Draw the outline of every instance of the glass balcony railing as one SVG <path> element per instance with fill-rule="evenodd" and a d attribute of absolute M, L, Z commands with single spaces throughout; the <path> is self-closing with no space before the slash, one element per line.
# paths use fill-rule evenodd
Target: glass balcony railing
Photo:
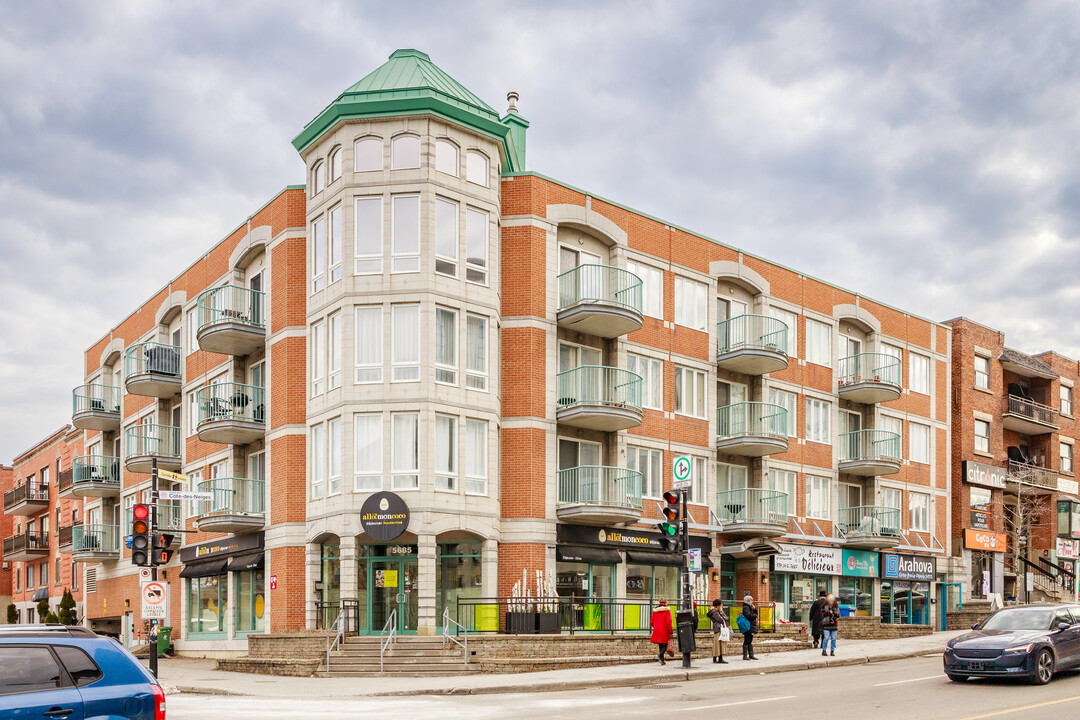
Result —
<path fill-rule="evenodd" d="M 88 384 L 77 387 L 73 392 L 73 414 L 88 412 L 105 412 L 119 414 L 121 393 L 119 387 L 96 384 Z"/>
<path fill-rule="evenodd" d="M 838 367 L 839 383 L 840 387 L 862 383 L 878 383 L 892 385 L 899 389 L 902 385 L 901 360 L 891 355 L 883 353 L 861 353 L 839 359 Z"/>
<path fill-rule="evenodd" d="M 181 373 L 181 347 L 157 342 L 142 342 L 130 346 L 125 352 L 125 378 L 143 374 L 151 374 L 180 377 Z"/>
<path fill-rule="evenodd" d="M 588 404 L 630 407 L 640 411 L 642 407 L 642 378 L 634 372 L 618 368 L 586 365 L 559 373 L 557 377 L 558 406 L 560 409 L 580 404 Z"/>
<path fill-rule="evenodd" d="M 717 408 L 717 438 L 728 438 L 746 436 L 766 436 L 787 439 L 788 414 L 784 407 L 768 403 L 756 402 L 741 402 Z"/>
<path fill-rule="evenodd" d="M 616 467 L 586 465 L 560 470 L 558 474 L 558 504 L 563 505 L 581 504 L 617 506 L 636 509 L 640 509 L 642 505 L 642 474 L 637 471 Z"/>
<path fill-rule="evenodd" d="M 786 355 L 789 329 L 785 323 L 772 317 L 750 314 L 744 314 L 717 323 L 717 354 L 722 355 L 736 350 L 745 349 L 768 350 Z"/>
<path fill-rule="evenodd" d="M 886 431 L 869 429 L 839 434 L 839 462 L 860 461 L 889 461 L 899 463 L 901 459 L 901 439 L 898 434 Z"/>
<path fill-rule="evenodd" d="M 72 529 L 72 553 L 91 552 L 104 552 L 119 553 L 119 529 L 117 525 L 95 524 L 75 525 Z"/>
<path fill-rule="evenodd" d="M 257 328 L 265 328 L 264 311 L 263 313 L 265 292 L 239 286 L 227 285 L 208 289 L 200 294 L 197 301 L 199 330 L 221 323 L 238 323 Z"/>
<path fill-rule="evenodd" d="M 582 302 L 601 302 L 623 306 L 639 314 L 643 313 L 643 284 L 640 278 L 625 269 L 597 264 L 584 264 L 562 273 L 558 277 L 560 311 Z"/>
<path fill-rule="evenodd" d="M 839 509 L 838 529 L 845 535 L 897 537 L 900 535 L 900 509 L 886 506 L 857 506 Z"/>
<path fill-rule="evenodd" d="M 181 455 L 181 428 L 150 423 L 142 423 L 127 428 L 125 438 L 126 459 L 142 456 L 153 456 L 179 459 Z"/>
<path fill-rule="evenodd" d="M 211 493 L 211 500 L 198 502 L 197 511 L 199 516 L 227 514 L 264 515 L 265 511 L 264 481 L 244 478 L 216 478 L 198 483 L 198 491 Z"/>
<path fill-rule="evenodd" d="M 740 488 L 731 490 L 719 491 L 716 496 L 716 514 L 721 523 L 777 524 L 786 526 L 788 514 L 788 493 L 768 489 L 754 488 Z"/>
<path fill-rule="evenodd" d="M 81 483 L 111 483 L 119 486 L 121 478 L 119 458 L 99 455 L 87 455 L 74 458 L 73 465 L 73 483 L 76 487 Z"/>
<path fill-rule="evenodd" d="M 210 385 L 199 389 L 196 394 L 199 411 L 199 423 L 221 420 L 242 420 L 265 423 L 265 388 L 231 382 Z"/>

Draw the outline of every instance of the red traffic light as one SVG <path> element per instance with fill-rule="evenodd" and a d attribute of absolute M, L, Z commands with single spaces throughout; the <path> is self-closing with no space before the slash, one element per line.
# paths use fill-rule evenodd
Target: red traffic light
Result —
<path fill-rule="evenodd" d="M 679 495 L 676 491 L 670 490 L 664 492 L 663 497 L 664 501 L 670 504 L 677 504 L 679 501 Z"/>
<path fill-rule="evenodd" d="M 144 504 L 135 504 L 132 510 L 134 520 L 147 520 L 150 515 L 150 509 L 148 505 Z"/>

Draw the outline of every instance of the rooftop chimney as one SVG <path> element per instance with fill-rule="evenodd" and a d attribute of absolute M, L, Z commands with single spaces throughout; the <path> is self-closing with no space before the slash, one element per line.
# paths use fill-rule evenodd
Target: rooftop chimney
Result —
<path fill-rule="evenodd" d="M 514 91 L 510 91 L 507 95 L 507 100 L 509 104 L 507 112 L 518 113 L 516 103 L 519 98 L 518 92 Z"/>

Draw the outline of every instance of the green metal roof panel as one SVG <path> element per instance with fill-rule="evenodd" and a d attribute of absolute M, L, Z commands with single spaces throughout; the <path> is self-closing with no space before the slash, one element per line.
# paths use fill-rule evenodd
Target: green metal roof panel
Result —
<path fill-rule="evenodd" d="M 395 50 L 390 56 L 389 61 L 347 89 L 342 95 L 362 93 L 395 93 L 411 90 L 436 92 L 476 109 L 482 113 L 497 119 L 497 113 L 479 98 L 431 62 L 428 54 L 412 49 Z"/>

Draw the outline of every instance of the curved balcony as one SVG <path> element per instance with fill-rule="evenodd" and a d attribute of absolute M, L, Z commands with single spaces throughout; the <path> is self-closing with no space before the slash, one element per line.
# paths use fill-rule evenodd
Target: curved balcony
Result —
<path fill-rule="evenodd" d="M 839 451 L 839 461 L 838 468 L 840 472 L 860 476 L 872 476 L 893 474 L 899 471 L 901 464 L 901 439 L 898 434 L 886 431 L 869 429 L 840 434 L 838 439 Z"/>
<path fill-rule="evenodd" d="M 857 506 L 840 509 L 837 525 L 837 530 L 844 539 L 846 546 L 865 549 L 885 549 L 895 547 L 900 543 L 900 509 L 884 506 Z"/>
<path fill-rule="evenodd" d="M 265 293 L 240 286 L 227 285 L 208 289 L 200 294 L 197 301 L 198 321 L 197 339 L 201 350 L 236 356 L 246 356 L 264 347 L 266 332 L 264 310 Z"/>
<path fill-rule="evenodd" d="M 90 563 L 118 560 L 120 556 L 119 529 L 118 525 L 92 524 L 74 525 L 72 529 L 72 544 L 71 551 L 72 561 Z"/>
<path fill-rule="evenodd" d="M 608 338 L 614 338 L 639 329 L 643 326 L 643 284 L 641 279 L 625 269 L 595 264 L 584 264 L 558 275 L 559 299 L 557 321 L 560 326 L 582 333 Z"/>
<path fill-rule="evenodd" d="M 198 492 L 210 492 L 213 498 L 209 501 L 200 501 L 197 505 L 197 523 L 199 531 L 210 532 L 242 533 L 262 529 L 265 524 L 265 487 L 263 481 L 243 478 L 217 478 L 198 483 Z"/>
<path fill-rule="evenodd" d="M 789 329 L 785 323 L 772 317 L 750 314 L 745 314 L 717 323 L 717 365 L 721 368 L 750 375 L 760 375 L 785 369 L 788 365 L 787 347 Z"/>
<path fill-rule="evenodd" d="M 128 427 L 125 434 L 125 468 L 132 472 L 149 473 L 152 469 L 153 460 L 157 460 L 159 469 L 178 471 L 181 467 L 181 431 L 179 427 L 145 423 Z"/>
<path fill-rule="evenodd" d="M 716 441 L 717 451 L 734 455 L 757 457 L 788 451 L 788 438 L 787 431 L 788 417 L 787 410 L 782 406 L 759 402 L 742 402 L 717 408 L 717 436 Z"/>
<path fill-rule="evenodd" d="M 72 423 L 77 429 L 104 431 L 116 431 L 120 428 L 121 414 L 120 401 L 121 397 L 120 388 L 113 386 L 94 384 L 88 384 L 77 387 L 73 392 L 73 406 Z"/>
<path fill-rule="evenodd" d="M 588 465 L 560 470 L 558 474 L 558 501 L 556 512 L 559 519 L 588 524 L 602 525 L 637 521 L 641 517 L 642 499 L 642 473 L 624 468 Z"/>
<path fill-rule="evenodd" d="M 557 421 L 568 425 L 602 431 L 616 431 L 639 425 L 643 419 L 642 400 L 642 378 L 635 373 L 624 369 L 601 366 L 581 366 L 559 373 L 557 377 Z"/>
<path fill-rule="evenodd" d="M 866 404 L 872 404 L 891 401 L 900 398 L 902 391 L 902 367 L 899 359 L 885 353 L 863 353 L 839 359 L 838 367 L 838 394 L 840 398 Z"/>
<path fill-rule="evenodd" d="M 202 441 L 229 444 L 246 444 L 262 438 L 265 433 L 265 421 L 266 413 L 264 388 L 236 383 L 228 382 L 206 386 L 197 391 L 196 396 L 199 409 L 198 436 Z"/>
<path fill-rule="evenodd" d="M 787 493 L 762 488 L 740 488 L 717 492 L 715 511 L 717 518 L 724 528 L 724 535 L 751 537 L 781 537 L 787 532 L 788 518 L 788 497 Z"/>
<path fill-rule="evenodd" d="M 49 485 L 36 482 L 26 482 L 4 493 L 3 498 L 3 512 L 8 515 L 25 516 L 32 516 L 49 509 Z"/>
<path fill-rule="evenodd" d="M 144 396 L 168 399 L 179 393 L 182 385 L 181 368 L 181 347 L 157 342 L 143 342 L 132 345 L 125 352 L 125 385 L 129 393 Z"/>
<path fill-rule="evenodd" d="M 47 533 L 36 532 L 34 533 L 24 533 L 3 539 L 3 560 L 8 561 L 29 561 L 50 557 L 49 539 Z"/>
<path fill-rule="evenodd" d="M 74 458 L 73 465 L 73 475 L 72 494 L 77 497 L 118 497 L 121 487 L 120 459 L 112 456 L 89 455 Z"/>

